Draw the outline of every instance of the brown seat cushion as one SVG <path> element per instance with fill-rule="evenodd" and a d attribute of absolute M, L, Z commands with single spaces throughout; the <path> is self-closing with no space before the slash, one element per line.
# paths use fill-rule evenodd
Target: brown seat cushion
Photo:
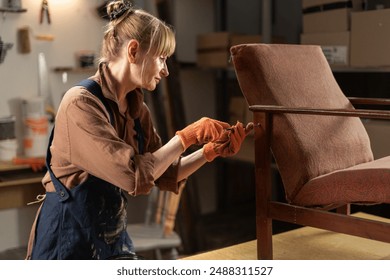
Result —
<path fill-rule="evenodd" d="M 342 184 L 328 185 L 324 183 L 317 187 L 315 179 L 325 175 L 373 160 L 369 138 L 360 118 L 287 114 L 280 114 L 274 116 L 274 127 L 271 147 L 282 178 L 286 193 L 287 200 L 294 203 L 311 204 L 310 197 L 319 196 L 333 192 L 341 196 L 338 200 L 347 201 L 351 196 L 345 190 L 353 187 L 348 185 Z M 353 109 L 352 105 L 340 89 L 326 60 L 320 46 L 296 45 L 288 45 L 248 44 L 231 47 L 231 52 L 236 73 L 241 89 L 249 105 L 276 105 L 288 107 L 308 107 L 328 109 Z M 310 189 L 317 190 L 309 195 Z"/>
<path fill-rule="evenodd" d="M 345 169 L 335 171 L 325 175 L 314 178 L 304 185 L 300 192 L 295 197 L 293 203 L 297 205 L 312 206 L 334 204 L 343 204 L 347 202 L 351 202 L 367 204 L 382 202 L 383 203 L 390 203 L 390 156 L 384 158 L 361 164 Z"/>

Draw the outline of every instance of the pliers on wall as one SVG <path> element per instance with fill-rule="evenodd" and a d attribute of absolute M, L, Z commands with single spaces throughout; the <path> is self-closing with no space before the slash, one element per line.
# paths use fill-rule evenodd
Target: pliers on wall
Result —
<path fill-rule="evenodd" d="M 40 21 L 41 25 L 43 23 L 43 19 L 46 14 L 48 24 L 51 24 L 50 12 L 49 9 L 48 2 L 47 0 L 43 0 L 42 2 L 40 16 Z"/>

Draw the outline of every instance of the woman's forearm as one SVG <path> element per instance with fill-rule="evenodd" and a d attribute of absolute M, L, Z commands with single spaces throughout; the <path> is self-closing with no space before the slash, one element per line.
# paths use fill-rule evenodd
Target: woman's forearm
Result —
<path fill-rule="evenodd" d="M 178 160 L 183 152 L 183 147 L 179 136 L 174 136 L 170 141 L 152 154 L 155 158 L 154 179 L 157 180 L 168 168 L 171 164 Z M 207 162 L 203 155 L 203 149 L 200 149 L 186 156 L 181 159 L 179 168 L 178 173 L 178 182 L 186 178 L 192 174 Z"/>
<path fill-rule="evenodd" d="M 178 174 L 178 181 L 180 181 L 187 178 L 201 167 L 207 162 L 204 156 L 203 155 L 203 148 L 202 148 L 182 158 L 180 164 Z"/>
<path fill-rule="evenodd" d="M 183 152 L 183 147 L 180 139 L 179 136 L 174 136 L 169 142 L 153 153 L 153 155 L 155 158 L 154 170 L 154 174 L 153 175 L 155 180 L 156 180 L 167 170 L 169 166 L 173 163 L 180 157 Z"/>

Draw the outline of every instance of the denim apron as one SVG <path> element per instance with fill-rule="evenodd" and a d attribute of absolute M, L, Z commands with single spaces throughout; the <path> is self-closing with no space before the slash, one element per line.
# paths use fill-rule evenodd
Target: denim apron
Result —
<path fill-rule="evenodd" d="M 101 179 L 90 175 L 86 181 L 69 190 L 56 178 L 50 166 L 51 158 L 50 147 L 54 134 L 53 128 L 49 141 L 46 159 L 47 168 L 55 188 L 55 192 L 47 192 L 40 212 L 36 222 L 36 232 L 31 259 L 111 259 L 117 256 L 134 255 L 134 250 L 132 242 L 126 231 L 127 221 L 127 214 L 126 210 L 127 200 L 121 189 Z M 143 138 L 139 120 L 136 120 L 137 137 Z M 86 86 L 88 90 L 100 98 L 102 102 L 106 105 L 100 97 L 96 93 L 96 88 L 91 90 L 90 84 L 85 85 L 84 80 L 81 85 Z M 101 95 L 100 87 L 96 82 L 93 86 L 97 85 Z M 86 83 L 95 83 L 89 79 Z M 141 148 L 144 141 L 139 141 Z M 107 110 L 111 113 L 110 109 L 106 106 Z M 111 124 L 113 119 L 111 114 Z"/>

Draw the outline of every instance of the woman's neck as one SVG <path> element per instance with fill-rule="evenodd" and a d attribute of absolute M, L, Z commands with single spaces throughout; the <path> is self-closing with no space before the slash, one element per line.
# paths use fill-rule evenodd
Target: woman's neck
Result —
<path fill-rule="evenodd" d="M 135 90 L 136 86 L 132 83 L 130 79 L 131 75 L 130 72 L 130 68 L 128 62 L 123 60 L 118 60 L 109 63 L 108 67 L 110 71 L 111 77 L 113 80 L 113 90 L 116 95 L 119 107 L 121 113 L 125 113 L 127 109 L 127 102 L 126 97 L 129 92 Z"/>

